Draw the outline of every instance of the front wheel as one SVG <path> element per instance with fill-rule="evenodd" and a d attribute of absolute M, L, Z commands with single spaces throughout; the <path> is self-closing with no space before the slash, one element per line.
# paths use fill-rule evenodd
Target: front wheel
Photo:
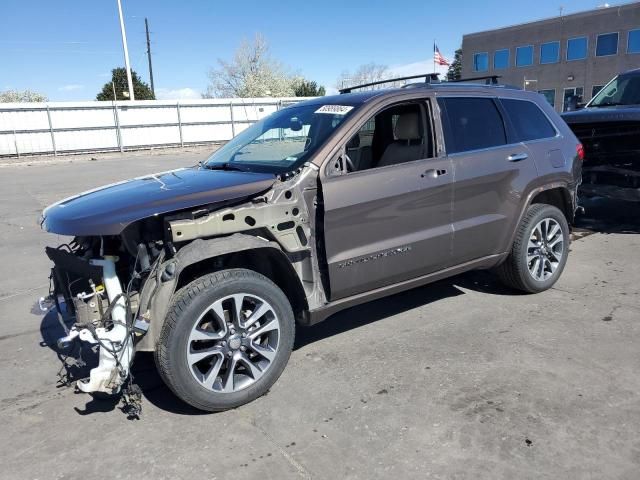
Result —
<path fill-rule="evenodd" d="M 544 204 L 534 204 L 529 207 L 517 230 L 516 237 L 510 253 L 506 260 L 496 270 L 498 275 L 507 286 L 530 293 L 536 293 L 549 289 L 559 278 L 565 266 L 568 257 L 570 236 L 568 223 L 563 213 L 556 207 Z"/>
<path fill-rule="evenodd" d="M 285 294 L 266 277 L 250 270 L 230 269 L 206 275 L 194 281 L 175 294 L 156 349 L 156 363 L 161 376 L 174 393 L 187 403 L 201 410 L 218 411 L 236 407 L 249 402 L 264 394 L 276 381 L 284 369 L 293 347 L 295 327 L 293 312 Z"/>

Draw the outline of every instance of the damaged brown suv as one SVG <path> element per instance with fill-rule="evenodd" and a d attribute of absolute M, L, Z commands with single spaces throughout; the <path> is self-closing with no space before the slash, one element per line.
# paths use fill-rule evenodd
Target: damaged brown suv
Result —
<path fill-rule="evenodd" d="M 576 190 L 580 181 L 582 147 L 568 127 L 540 95 L 498 85 L 426 82 L 393 89 L 364 91 L 319 98 L 284 108 L 243 131 L 198 166 L 145 176 L 75 196 L 48 207 L 43 214 L 43 229 L 74 238 L 69 244 L 46 251 L 54 263 L 52 301 L 75 318 L 72 330 L 58 342 L 62 349 L 78 343 L 98 346 L 99 363 L 77 386 L 83 391 L 117 393 L 125 386 L 135 351 L 154 351 L 159 374 L 178 397 L 201 410 L 217 411 L 238 406 L 263 395 L 281 374 L 289 358 L 297 325 L 312 325 L 345 308 L 474 269 L 493 269 L 507 285 L 529 293 L 549 289 L 563 272 L 569 250 L 569 231 L 576 208 Z"/>

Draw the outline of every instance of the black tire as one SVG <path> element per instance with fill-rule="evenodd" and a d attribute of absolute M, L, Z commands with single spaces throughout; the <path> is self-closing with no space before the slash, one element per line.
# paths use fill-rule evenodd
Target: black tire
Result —
<path fill-rule="evenodd" d="M 506 286 L 529 293 L 537 293 L 551 288 L 559 278 L 566 264 L 569 250 L 570 234 L 568 223 L 563 213 L 556 207 L 545 204 L 534 204 L 529 206 L 517 230 L 515 239 L 507 259 L 499 266 L 495 270 L 501 280 Z M 548 218 L 555 220 L 561 229 L 564 240 L 562 255 L 555 270 L 551 276 L 543 280 L 538 280 L 530 273 L 527 258 L 528 243 L 534 229 L 541 221 Z"/>
<path fill-rule="evenodd" d="M 252 401 L 266 393 L 279 377 L 287 364 L 294 344 L 295 322 L 291 306 L 285 295 L 274 283 L 264 276 L 253 271 L 242 269 L 230 269 L 209 274 L 197 279 L 175 293 L 157 344 L 155 354 L 156 365 L 162 378 L 169 388 L 181 399 L 190 405 L 198 409 L 211 412 L 231 409 Z M 217 392 L 211 389 L 206 389 L 193 375 L 187 359 L 187 350 L 190 344 L 190 336 L 198 317 L 217 301 L 238 293 L 254 295 L 263 299 L 271 306 L 279 321 L 278 343 L 275 356 L 262 376 L 245 388 L 230 392 Z"/>

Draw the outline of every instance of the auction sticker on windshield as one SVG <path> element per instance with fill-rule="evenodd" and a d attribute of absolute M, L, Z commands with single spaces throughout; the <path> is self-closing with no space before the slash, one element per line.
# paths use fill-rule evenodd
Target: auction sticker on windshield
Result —
<path fill-rule="evenodd" d="M 325 105 L 320 108 L 313 113 L 333 114 L 338 115 L 345 115 L 354 108 L 353 106 L 333 105 Z"/>

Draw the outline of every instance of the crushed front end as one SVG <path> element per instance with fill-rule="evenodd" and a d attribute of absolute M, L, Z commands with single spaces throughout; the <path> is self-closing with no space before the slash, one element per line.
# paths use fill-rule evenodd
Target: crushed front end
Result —
<path fill-rule="evenodd" d="M 48 301 L 56 306 L 59 314 L 71 317 L 73 324 L 66 336 L 58 339 L 58 347 L 62 352 L 70 350 L 75 342 L 84 342 L 91 346 L 98 346 L 98 365 L 90 371 L 89 378 L 77 380 L 77 387 L 84 392 L 102 392 L 113 395 L 119 392 L 129 376 L 129 370 L 133 359 L 135 345 L 147 331 L 149 324 L 148 311 L 145 300 L 140 301 L 140 292 L 146 279 L 155 273 L 159 264 L 165 253 L 160 242 L 138 243 L 134 251 L 129 251 L 119 237 L 76 237 L 73 241 L 56 248 L 46 247 L 46 253 L 54 265 L 51 271 L 51 291 Z"/>

